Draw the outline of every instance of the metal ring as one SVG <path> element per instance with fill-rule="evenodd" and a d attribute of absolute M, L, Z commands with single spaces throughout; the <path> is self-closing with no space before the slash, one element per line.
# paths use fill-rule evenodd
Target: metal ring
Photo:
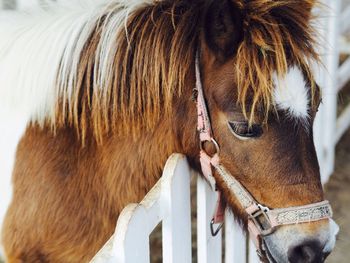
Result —
<path fill-rule="evenodd" d="M 219 154 L 220 153 L 220 149 L 219 145 L 215 139 L 213 138 L 211 138 L 211 140 L 200 141 L 200 149 L 201 151 L 205 151 L 203 147 L 204 143 L 209 142 L 213 143 L 215 147 L 216 153 L 215 151 L 214 156 L 215 154 Z"/>

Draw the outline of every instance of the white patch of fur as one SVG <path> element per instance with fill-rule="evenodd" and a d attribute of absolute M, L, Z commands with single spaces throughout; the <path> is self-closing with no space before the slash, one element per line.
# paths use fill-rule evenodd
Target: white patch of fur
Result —
<path fill-rule="evenodd" d="M 274 80 L 275 87 L 274 94 L 274 101 L 278 109 L 282 110 L 286 110 L 290 116 L 304 120 L 308 118 L 308 107 L 310 100 L 304 77 L 301 71 L 296 67 L 291 67 L 285 77 L 282 78 L 275 75 L 273 76 Z"/>
<path fill-rule="evenodd" d="M 329 224 L 319 224 L 317 231 L 315 228 L 312 232 L 308 231 L 309 225 L 314 223 L 308 223 L 289 225 L 283 226 L 278 228 L 275 232 L 263 238 L 270 252 L 276 260 L 278 258 L 278 262 L 285 263 L 289 262 L 288 257 L 288 249 L 304 243 L 306 241 L 311 240 L 315 240 L 324 246 L 323 252 L 328 253 L 332 251 L 335 245 L 336 237 L 338 233 L 339 229 L 338 225 L 331 219 L 329 219 Z"/>
<path fill-rule="evenodd" d="M 76 78 L 76 74 L 80 56 L 86 42 L 97 23 L 101 22 L 101 16 L 105 17 L 101 38 L 95 60 L 99 70 L 94 73 L 94 88 L 103 89 L 112 79 L 113 74 L 114 52 L 117 45 L 116 34 L 123 29 L 128 15 L 136 9 L 144 5 L 150 4 L 152 0 L 121 0 L 117 1 L 105 0 L 95 0 L 81 1 L 77 0 L 64 4 L 57 4 L 47 5 L 44 10 L 31 11 L 27 13 L 9 12 L 0 13 L 0 106 L 24 114 L 29 120 L 42 123 L 49 118 L 53 121 L 57 99 L 61 97 L 69 99 L 73 95 Z"/>
<path fill-rule="evenodd" d="M 329 222 L 330 233 L 328 241 L 325 246 L 323 251 L 324 253 L 328 253 L 332 251 L 334 249 L 336 242 L 336 238 L 339 232 L 339 227 L 333 219 L 330 219 Z"/>

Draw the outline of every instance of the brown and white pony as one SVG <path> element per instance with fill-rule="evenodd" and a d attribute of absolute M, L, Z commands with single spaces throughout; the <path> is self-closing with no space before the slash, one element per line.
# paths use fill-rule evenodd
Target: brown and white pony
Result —
<path fill-rule="evenodd" d="M 288 0 L 102 0 L 89 3 L 50 7 L 31 14 L 11 15 L 0 26 L 0 98 L 2 107 L 8 107 L 24 113 L 30 121 L 25 133 L 18 146 L 13 177 L 13 198 L 3 226 L 2 239 L 8 262 L 88 262 L 112 234 L 117 217 L 125 205 L 132 202 L 139 202 L 159 178 L 166 160 L 174 151 L 186 154 L 193 169 L 200 171 L 196 103 L 192 100 L 195 84 L 195 53 L 200 52 L 200 65 L 204 90 L 214 135 L 221 147 L 221 161 L 233 176 L 242 183 L 259 202 L 271 208 L 298 206 L 322 201 L 324 197 L 313 140 L 312 124 L 320 101 L 320 93 L 309 67 L 311 61 L 318 60 L 314 48 L 314 34 L 310 24 L 313 0 L 292 1 Z M 323 262 L 334 246 L 337 227 L 333 221 L 328 219 L 315 222 L 284 226 L 264 239 L 272 262 Z M 227 202 L 245 227 L 247 216 L 223 182 L 218 180 L 218 188 L 222 191 Z"/>

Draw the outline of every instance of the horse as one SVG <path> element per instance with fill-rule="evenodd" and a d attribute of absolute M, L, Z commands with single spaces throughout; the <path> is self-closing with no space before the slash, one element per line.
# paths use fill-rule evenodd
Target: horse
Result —
<path fill-rule="evenodd" d="M 321 92 L 312 73 L 311 64 L 318 61 L 312 11 L 316 1 L 258 0 L 105 0 L 65 5 L 46 6 L 45 10 L 10 16 L 5 24 L 0 24 L 0 98 L 2 106 L 21 112 L 28 118 L 28 126 L 18 145 L 13 176 L 13 197 L 2 228 L 2 240 L 8 262 L 88 262 L 113 233 L 118 215 L 128 203 L 139 202 L 159 179 L 166 160 L 174 151 L 185 154 L 192 169 L 205 174 L 200 154 L 204 152 L 210 161 L 209 169 L 223 200 L 246 231 L 253 220 L 260 221 L 259 237 L 263 247 L 264 260 L 271 262 L 323 262 L 334 247 L 338 227 L 332 219 L 329 205 L 314 209 L 314 205 L 324 201 L 318 162 L 313 141 L 312 125 L 321 99 Z M 259 215 L 266 216 L 270 210 L 287 207 L 286 220 L 295 207 L 302 207 L 304 214 L 309 215 L 316 211 L 318 220 L 294 221 L 263 234 L 267 221 L 247 211 L 228 183 L 234 180 L 240 184 L 240 193 L 249 193 L 258 203 Z M 204 118 L 201 125 L 210 123 L 210 129 L 198 129 L 199 118 Z M 220 166 L 216 165 L 213 159 L 217 154 L 220 146 Z M 211 137 L 199 141 L 198 136 L 211 133 Z"/>

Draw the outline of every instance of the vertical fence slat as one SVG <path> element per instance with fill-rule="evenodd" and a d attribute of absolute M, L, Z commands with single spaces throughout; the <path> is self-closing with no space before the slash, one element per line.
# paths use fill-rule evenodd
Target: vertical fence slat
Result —
<path fill-rule="evenodd" d="M 217 197 L 217 193 L 213 192 L 210 188 L 207 182 L 198 175 L 197 186 L 197 218 L 198 230 L 197 234 L 198 242 L 198 262 L 203 263 L 220 263 L 222 260 L 222 240 L 221 231 L 216 237 L 212 237 L 210 230 L 210 222 L 212 218 L 216 203 Z"/>
<path fill-rule="evenodd" d="M 323 104 L 321 103 L 317 114 L 315 119 L 313 128 L 314 140 L 315 147 L 320 167 L 321 178 L 325 173 L 324 159 L 325 157 L 323 141 L 324 140 L 323 127 L 324 122 L 323 119 L 324 115 L 323 110 Z M 325 70 L 324 66 L 317 63 L 313 63 L 312 68 L 316 81 L 321 88 L 325 86 L 325 79 L 324 81 Z M 316 40 L 318 44 L 316 48 L 317 48 L 319 54 L 324 56 L 326 47 L 325 44 L 325 32 L 322 31 L 325 26 L 321 26 L 315 30 L 319 31 L 317 35 L 317 40 Z M 321 25 L 325 24 L 325 18 L 321 19 L 323 16 L 323 9 L 319 8 L 314 9 L 315 17 L 319 17 L 316 23 Z"/>
<path fill-rule="evenodd" d="M 191 251 L 192 247 L 191 236 L 191 209 L 190 186 L 190 171 L 186 159 L 184 158 L 176 165 L 175 171 L 173 171 L 172 180 L 166 180 L 164 184 L 162 184 L 161 207 L 165 207 L 164 218 L 162 225 L 163 235 L 163 263 L 175 263 L 179 262 L 186 263 L 191 263 L 192 261 Z"/>
<path fill-rule="evenodd" d="M 131 262 L 146 263 L 150 263 L 149 244 L 149 228 L 147 220 L 147 213 L 145 209 L 141 206 L 133 204 L 126 207 L 123 211 L 118 220 L 117 226 L 114 238 L 113 245 L 113 254 L 114 252 L 118 263 L 127 263 Z"/>
<path fill-rule="evenodd" d="M 257 254 L 255 245 L 254 244 L 250 239 L 249 241 L 249 261 L 247 262 L 252 263 L 259 263 L 261 262 Z"/>
<path fill-rule="evenodd" d="M 243 263 L 247 262 L 246 253 L 247 248 L 246 245 L 246 237 L 238 223 L 234 221 L 234 217 L 231 211 L 227 210 L 225 214 L 225 263 Z"/>
<path fill-rule="evenodd" d="M 323 31 L 327 46 L 326 53 L 323 57 L 323 62 L 327 69 L 324 75 L 323 100 L 324 108 L 323 115 L 323 130 L 324 128 L 323 144 L 325 151 L 325 158 L 324 162 L 325 168 L 322 180 L 323 182 L 327 181 L 334 169 L 335 149 L 334 136 L 336 129 L 337 107 L 337 90 L 336 79 L 339 61 L 338 41 L 339 39 L 339 18 L 342 0 L 333 0 L 331 1 L 323 0 L 325 5 L 329 7 L 330 14 L 327 15 L 325 30 Z"/>

